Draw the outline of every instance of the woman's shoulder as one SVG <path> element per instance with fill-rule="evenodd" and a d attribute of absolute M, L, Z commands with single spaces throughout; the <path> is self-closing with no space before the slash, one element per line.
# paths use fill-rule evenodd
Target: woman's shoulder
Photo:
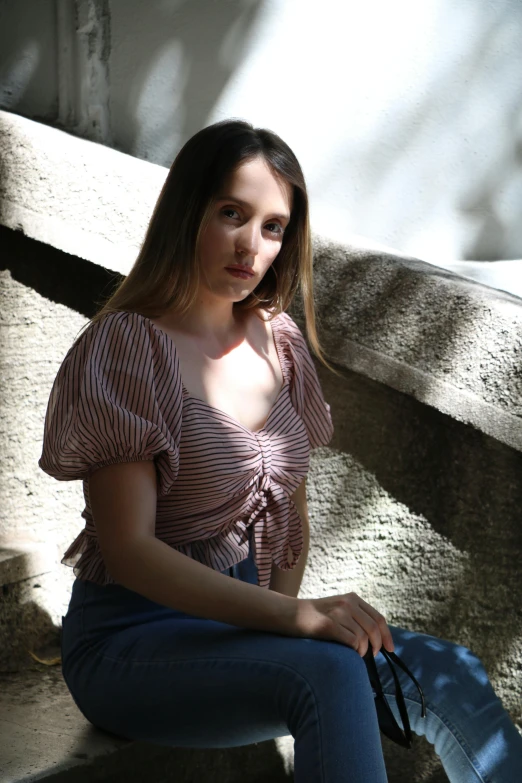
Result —
<path fill-rule="evenodd" d="M 149 318 L 139 313 L 130 311 L 112 311 L 90 322 L 72 344 L 63 361 L 63 366 L 73 366 L 76 372 L 83 372 L 82 368 L 93 366 L 101 370 L 111 368 L 116 371 L 148 367 L 153 375 L 158 372 L 163 373 L 167 364 L 171 377 L 176 376 L 175 363 L 170 342 L 166 339 L 161 331 L 157 329 Z"/>
<path fill-rule="evenodd" d="M 137 312 L 120 310 L 106 313 L 87 324 L 83 331 L 75 341 L 73 347 L 82 343 L 90 344 L 93 340 L 97 342 L 101 341 L 109 341 L 106 347 L 110 347 L 111 342 L 132 340 L 139 336 L 143 339 L 156 340 L 158 336 L 153 324 L 149 318 Z"/>
<path fill-rule="evenodd" d="M 53 477 L 64 480 L 86 479 L 94 468 L 119 462 L 160 458 L 161 493 L 165 493 L 177 474 L 179 458 L 177 450 L 180 437 L 182 414 L 182 390 L 180 380 L 168 358 L 149 336 L 148 320 L 138 313 L 122 312 L 109 313 L 89 324 L 76 348 L 71 349 L 58 371 L 51 392 L 45 419 L 44 446 L 39 466 Z"/>
<path fill-rule="evenodd" d="M 271 323 L 274 330 L 276 330 L 278 335 L 283 342 L 288 342 L 292 344 L 298 343 L 300 344 L 304 339 L 302 331 L 292 317 L 285 311 L 283 311 L 271 318 Z"/>
<path fill-rule="evenodd" d="M 111 329 L 115 330 L 130 329 L 134 329 L 140 331 L 144 330 L 151 331 L 152 322 L 149 318 L 142 314 L 134 311 L 121 310 L 106 313 L 90 325 L 94 327 L 98 326 L 99 329 L 106 330 Z"/>

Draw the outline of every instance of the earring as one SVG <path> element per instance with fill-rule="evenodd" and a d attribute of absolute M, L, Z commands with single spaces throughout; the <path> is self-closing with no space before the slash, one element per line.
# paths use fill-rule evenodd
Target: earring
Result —
<path fill-rule="evenodd" d="M 257 296 L 253 291 L 250 295 L 254 296 L 257 301 L 261 303 L 262 302 L 270 302 L 273 300 L 270 298 L 266 299 L 262 299 L 258 297 Z"/>
<path fill-rule="evenodd" d="M 251 295 L 255 297 L 257 301 L 261 303 L 264 302 L 271 302 L 273 301 L 273 297 L 265 299 L 262 299 L 257 296 L 253 291 Z M 277 272 L 274 266 L 273 265 L 268 268 L 272 270 L 277 280 Z M 279 295 L 276 295 L 276 302 L 279 303 L 280 299 Z"/>

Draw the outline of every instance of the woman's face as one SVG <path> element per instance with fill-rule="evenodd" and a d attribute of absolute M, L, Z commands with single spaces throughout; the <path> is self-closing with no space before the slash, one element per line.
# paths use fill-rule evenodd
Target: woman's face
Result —
<path fill-rule="evenodd" d="M 203 232 L 200 241 L 200 264 L 205 287 L 215 295 L 234 301 L 239 301 L 245 298 L 256 288 L 281 249 L 284 231 L 290 219 L 292 204 L 292 190 L 290 184 L 276 178 L 262 158 L 255 158 L 241 164 L 228 178 L 214 205 L 210 220 Z M 226 267 L 241 263 L 253 272 L 252 276 L 244 279 L 230 274 Z"/>

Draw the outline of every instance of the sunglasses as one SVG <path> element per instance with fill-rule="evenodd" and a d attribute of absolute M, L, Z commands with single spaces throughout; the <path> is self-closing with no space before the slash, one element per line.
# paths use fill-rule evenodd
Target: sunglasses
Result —
<path fill-rule="evenodd" d="M 401 668 L 413 681 L 419 692 L 421 700 L 421 717 L 426 718 L 426 712 L 424 695 L 418 682 L 400 658 L 394 652 L 389 652 L 382 646 L 380 651 L 384 656 L 392 672 L 396 691 L 395 696 L 402 721 L 403 729 L 399 726 L 387 701 L 382 688 L 371 645 L 369 645 L 368 650 L 363 659 L 365 661 L 371 686 L 375 692 L 375 703 L 378 719 L 379 727 L 383 734 L 396 743 L 407 748 L 412 748 L 412 734 L 402 691 L 399 680 L 392 662 Z"/>

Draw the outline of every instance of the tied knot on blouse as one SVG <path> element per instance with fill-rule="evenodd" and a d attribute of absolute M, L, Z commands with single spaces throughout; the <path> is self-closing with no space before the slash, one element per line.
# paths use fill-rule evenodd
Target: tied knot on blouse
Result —
<path fill-rule="evenodd" d="M 46 414 L 40 468 L 56 480 L 82 480 L 85 505 L 82 515 L 86 525 L 64 554 L 61 563 L 73 567 L 75 576 L 105 585 L 115 581 L 103 562 L 89 499 L 89 475 L 103 466 L 123 462 L 154 460 L 158 483 L 156 536 L 172 547 L 221 572 L 249 556 L 249 534 L 252 530 L 253 555 L 258 569 L 260 587 L 268 587 L 273 562 L 282 570 L 294 569 L 303 548 L 302 523 L 291 496 L 308 473 L 310 449 L 328 444 L 334 434 L 329 405 L 325 402 L 312 357 L 299 327 L 286 312 L 272 318 L 271 325 L 284 382 L 263 428 L 255 432 L 247 429 L 231 416 L 190 395 L 183 384 L 174 342 L 148 318 L 138 313 L 117 312 L 91 324 L 67 352 L 52 386 Z"/>

